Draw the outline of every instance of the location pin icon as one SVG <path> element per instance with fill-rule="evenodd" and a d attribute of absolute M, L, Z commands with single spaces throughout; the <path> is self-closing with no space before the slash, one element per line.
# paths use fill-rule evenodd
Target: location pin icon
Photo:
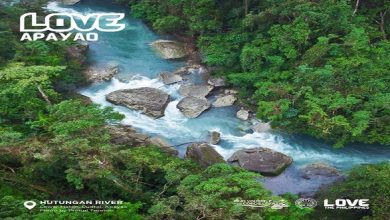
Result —
<path fill-rule="evenodd" d="M 37 205 L 36 202 L 32 201 L 26 201 L 25 203 L 24 201 L 24 205 L 27 209 L 31 210 L 32 209 Z"/>

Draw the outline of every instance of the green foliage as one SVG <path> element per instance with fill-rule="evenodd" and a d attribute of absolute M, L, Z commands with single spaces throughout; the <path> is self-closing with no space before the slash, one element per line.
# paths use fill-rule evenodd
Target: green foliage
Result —
<path fill-rule="evenodd" d="M 183 25 L 184 22 L 178 17 L 174 16 L 165 16 L 167 17 L 160 18 L 156 20 L 153 24 L 153 28 L 162 33 L 171 33 L 177 30 L 180 30 Z"/>
<path fill-rule="evenodd" d="M 153 206 L 149 210 L 152 219 L 200 219 L 198 218 L 212 219 L 288 219 L 282 216 L 290 216 L 292 215 L 301 216 L 303 220 L 305 211 L 291 208 L 282 211 L 278 211 L 266 208 L 262 209 L 255 209 L 244 207 L 235 202 L 237 200 L 254 200 L 258 199 L 278 201 L 280 198 L 273 196 L 258 183 L 255 178 L 260 175 L 245 171 L 240 168 L 231 166 L 226 164 L 217 164 L 208 168 L 201 173 L 189 175 L 182 180 L 177 188 L 177 194 L 166 198 L 161 199 Z"/>
<path fill-rule="evenodd" d="M 13 64 L 0 71 L 0 101 L 2 104 L 0 107 L 0 116 L 3 123 L 7 123 L 20 121 L 23 122 L 35 119 L 39 112 L 45 109 L 47 104 L 39 90 L 43 91 L 46 96 L 53 101 L 57 100 L 59 95 L 54 91 L 53 84 L 53 80 L 66 68 L 60 66 L 56 67 L 50 66 L 25 66 L 22 64 Z"/>
<path fill-rule="evenodd" d="M 325 216 L 331 219 L 360 219 L 364 217 L 363 219 L 373 219 L 375 220 L 390 219 L 390 185 L 389 181 L 390 175 L 390 163 L 379 163 L 381 164 L 369 165 L 363 165 L 356 167 L 350 171 L 345 181 L 335 184 L 328 189 L 323 191 L 319 195 L 321 199 L 328 199 L 332 201 L 339 198 L 362 199 L 369 199 L 370 209 L 365 211 L 361 211 L 357 210 L 352 212 L 343 210 L 336 210 L 333 212 L 327 212 L 327 210 L 319 210 L 314 216 Z"/>
<path fill-rule="evenodd" d="M 119 220 L 123 219 L 140 220 L 143 218 L 138 213 L 138 209 L 140 208 L 140 204 L 125 203 L 120 206 L 124 206 L 124 208 L 116 209 L 112 209 L 106 210 L 103 214 L 96 212 L 68 212 L 63 209 L 59 209 L 49 212 L 44 212 L 36 215 L 33 219 L 40 220 L 49 220 L 53 219 L 64 220 L 92 220 L 90 219 L 97 220 Z"/>

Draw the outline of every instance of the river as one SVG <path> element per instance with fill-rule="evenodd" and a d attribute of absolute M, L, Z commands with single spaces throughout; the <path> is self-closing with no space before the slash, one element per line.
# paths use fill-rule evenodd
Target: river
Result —
<path fill-rule="evenodd" d="M 125 22 L 127 27 L 123 31 L 114 33 L 99 33 L 99 41 L 90 43 L 90 49 L 88 53 L 88 60 L 91 66 L 102 68 L 109 63 L 116 63 L 120 69 L 120 73 L 110 81 L 91 85 L 80 90 L 81 94 L 90 97 L 93 102 L 105 106 L 111 106 L 117 111 L 125 115 L 124 124 L 130 125 L 142 132 L 149 134 L 163 137 L 173 145 L 177 145 L 181 157 L 185 152 L 186 145 L 179 144 L 207 140 L 208 132 L 212 130 L 220 132 L 222 140 L 220 144 L 213 147 L 226 159 L 239 149 L 263 146 L 289 155 L 294 158 L 294 163 L 281 175 L 277 177 L 268 177 L 261 180 L 265 186 L 276 194 L 288 192 L 297 193 L 306 193 L 314 192 L 321 184 L 331 181 L 326 179 L 316 179 L 306 180 L 298 177 L 297 173 L 300 168 L 310 163 L 321 162 L 329 164 L 345 172 L 353 166 L 358 164 L 379 162 L 390 159 L 390 147 L 357 144 L 346 146 L 340 149 L 333 148 L 331 145 L 315 139 L 298 135 L 291 135 L 278 131 L 262 133 L 250 133 L 251 122 L 245 122 L 235 118 L 236 107 L 213 108 L 195 119 L 188 119 L 175 107 L 182 97 L 178 94 L 179 85 L 171 85 L 167 86 L 158 80 L 158 75 L 163 71 L 172 71 L 184 65 L 184 62 L 164 60 L 157 55 L 150 46 L 151 42 L 158 39 L 167 39 L 169 36 L 159 36 L 151 30 L 140 20 L 133 18 L 126 7 L 116 5 L 106 1 L 98 1 L 86 0 L 73 6 L 65 6 L 52 2 L 47 5 L 48 10 L 57 12 L 76 13 L 84 14 L 102 12 L 126 12 Z M 173 98 L 166 110 L 164 118 L 154 119 L 123 107 L 113 105 L 105 100 L 105 95 L 113 91 L 140 87 L 153 87 L 161 89 L 170 94 Z M 199 71 L 194 70 L 192 74 L 196 77 Z"/>

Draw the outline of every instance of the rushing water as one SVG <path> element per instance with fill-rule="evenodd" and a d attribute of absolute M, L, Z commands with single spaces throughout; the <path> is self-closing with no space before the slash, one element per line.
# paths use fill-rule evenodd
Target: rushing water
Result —
<path fill-rule="evenodd" d="M 235 117 L 236 107 L 213 108 L 195 119 L 188 119 L 175 107 L 182 97 L 178 93 L 179 84 L 167 86 L 157 79 L 161 71 L 172 71 L 183 65 L 183 62 L 162 60 L 151 48 L 150 43 L 155 40 L 166 37 L 157 35 L 139 20 L 132 18 L 128 11 L 123 7 L 107 2 L 87 0 L 73 6 L 65 6 L 54 3 L 49 3 L 47 9 L 52 11 L 84 14 L 100 12 L 125 12 L 127 16 L 125 20 L 126 29 L 120 32 L 112 33 L 99 33 L 99 42 L 90 43 L 90 49 L 88 55 L 89 62 L 93 66 L 102 68 L 109 63 L 119 64 L 120 74 L 110 81 L 91 85 L 79 92 L 91 98 L 93 102 L 106 106 L 112 106 L 117 111 L 123 113 L 126 117 L 123 123 L 130 125 L 145 133 L 161 136 L 177 147 L 182 156 L 186 147 L 183 143 L 207 140 L 208 132 L 214 130 L 221 133 L 222 142 L 215 146 L 216 150 L 226 158 L 239 149 L 263 146 L 282 152 L 293 157 L 294 163 L 281 176 L 263 179 L 264 185 L 276 193 L 291 192 L 295 193 L 304 192 L 311 192 L 317 189 L 320 184 L 328 181 L 323 179 L 309 180 L 303 180 L 297 176 L 298 169 L 307 164 L 315 162 L 324 162 L 336 167 L 343 171 L 347 171 L 353 165 L 365 163 L 373 163 L 390 159 L 390 148 L 382 146 L 352 145 L 339 149 L 335 149 L 330 145 L 314 139 L 302 136 L 284 134 L 279 132 L 255 133 L 249 133 L 250 122 L 243 122 Z M 162 89 L 172 96 L 173 100 L 166 109 L 165 116 L 159 119 L 154 119 L 127 108 L 113 105 L 105 100 L 105 95 L 113 91 L 140 87 L 153 87 Z M 200 74 L 194 70 L 193 75 Z"/>

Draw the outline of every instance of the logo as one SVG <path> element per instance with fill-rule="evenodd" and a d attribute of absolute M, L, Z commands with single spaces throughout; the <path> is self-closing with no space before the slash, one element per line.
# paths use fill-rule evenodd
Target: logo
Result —
<path fill-rule="evenodd" d="M 24 206 L 28 209 L 30 210 L 34 208 L 37 204 L 36 202 L 32 201 L 26 201 L 25 203 L 24 201 Z"/>
<path fill-rule="evenodd" d="M 86 15 L 62 13 L 53 13 L 46 16 L 43 22 L 38 22 L 37 15 L 36 13 L 25 13 L 20 18 L 20 30 L 23 34 L 20 40 L 23 41 L 34 41 L 43 39 L 47 41 L 51 40 L 56 41 L 60 40 L 64 41 L 72 38 L 75 41 L 79 40 L 84 41 L 98 41 L 99 34 L 93 31 L 105 32 L 116 32 L 121 31 L 125 28 L 125 24 L 118 23 L 125 17 L 125 13 L 94 13 Z M 74 37 L 72 34 L 74 32 Z"/>
<path fill-rule="evenodd" d="M 317 202 L 315 199 L 309 198 L 301 198 L 295 201 L 295 205 L 298 206 L 298 207 L 303 209 L 304 208 L 312 208 L 316 207 L 318 203 Z"/>
<path fill-rule="evenodd" d="M 333 202 L 329 202 L 328 198 L 324 200 L 324 205 L 325 209 L 369 209 L 369 205 L 368 203 L 369 199 L 357 199 L 353 200 L 347 199 L 337 199 Z"/>
<path fill-rule="evenodd" d="M 281 209 L 287 207 L 289 207 L 289 202 L 283 199 L 279 200 L 241 200 L 237 199 L 233 201 L 238 205 L 246 207 L 258 207 L 263 208 L 268 207 L 272 209 Z"/>

